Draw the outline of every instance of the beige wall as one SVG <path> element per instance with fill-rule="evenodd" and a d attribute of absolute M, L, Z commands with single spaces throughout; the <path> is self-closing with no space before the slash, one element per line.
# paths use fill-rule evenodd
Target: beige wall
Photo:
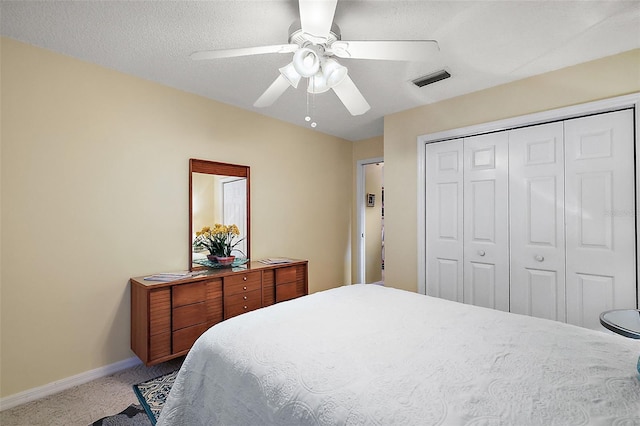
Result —
<path fill-rule="evenodd" d="M 350 282 L 350 254 L 351 190 L 353 146 L 350 142 L 279 121 L 3 38 L 1 46 L 1 89 L 2 93 L 1 168 L 1 396 L 7 396 L 131 357 L 129 346 L 130 307 L 128 277 L 188 268 L 188 158 L 200 158 L 251 166 L 252 257 L 283 256 L 309 259 L 309 291 L 314 292 Z"/>
<path fill-rule="evenodd" d="M 192 233 L 199 231 L 206 226 L 212 226 L 216 223 L 221 221 L 220 202 L 216 202 L 217 200 L 216 188 L 218 188 L 220 176 L 218 176 L 201 173 L 192 173 L 192 219 L 193 225 Z"/>
<path fill-rule="evenodd" d="M 357 217 L 358 213 L 356 195 L 357 165 L 357 161 L 384 157 L 384 140 L 382 136 L 378 136 L 373 138 L 352 142 L 353 169 L 352 180 L 352 192 L 354 195 L 351 203 L 352 209 L 352 215 L 351 240 L 352 244 L 351 249 L 351 259 L 353 259 L 353 264 L 351 272 L 351 282 L 357 282 L 357 265 L 354 263 L 357 262 L 357 247 L 355 243 L 358 241 Z"/>
<path fill-rule="evenodd" d="M 386 285 L 413 291 L 417 290 L 417 146 L 417 137 L 421 135 L 483 123 L 633 93 L 640 91 L 640 49 L 559 70 L 433 104 L 398 113 L 385 117 L 384 130 L 385 174 L 385 245 L 386 249 L 385 270 L 385 281 Z"/>

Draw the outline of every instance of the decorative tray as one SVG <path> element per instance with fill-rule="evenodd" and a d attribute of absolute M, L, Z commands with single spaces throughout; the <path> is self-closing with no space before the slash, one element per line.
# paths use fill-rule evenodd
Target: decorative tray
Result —
<path fill-rule="evenodd" d="M 244 265 L 250 261 L 246 258 L 237 258 L 230 264 L 221 264 L 211 261 L 207 259 L 193 259 L 193 263 L 201 265 L 207 267 L 217 269 L 238 267 Z"/>

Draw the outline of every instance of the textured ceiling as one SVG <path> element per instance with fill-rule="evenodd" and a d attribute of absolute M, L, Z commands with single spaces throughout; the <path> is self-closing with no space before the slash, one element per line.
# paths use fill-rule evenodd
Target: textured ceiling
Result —
<path fill-rule="evenodd" d="M 349 68 L 349 74 L 372 107 L 362 116 L 352 117 L 332 91 L 314 96 L 313 115 L 318 124 L 316 130 L 353 141 L 382 134 L 385 115 L 568 66 L 640 47 L 640 1 L 366 1 L 339 1 L 334 21 L 340 26 L 344 40 L 395 40 L 436 39 L 441 50 L 430 62 L 418 63 L 345 59 L 339 61 Z M 15 39 L 282 120 L 303 126 L 307 102 L 304 84 L 289 89 L 270 107 L 258 109 L 251 106 L 278 75 L 278 69 L 291 61 L 292 54 L 274 54 L 193 62 L 188 55 L 194 51 L 288 43 L 288 27 L 298 16 L 297 1 L 95 1 L 0 1 L 0 34 Z M 453 77 L 418 89 L 410 80 L 441 69 L 447 69 Z"/>

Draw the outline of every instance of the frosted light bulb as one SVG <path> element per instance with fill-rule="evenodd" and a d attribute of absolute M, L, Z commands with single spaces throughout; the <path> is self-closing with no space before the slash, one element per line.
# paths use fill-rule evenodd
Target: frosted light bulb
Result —
<path fill-rule="evenodd" d="M 292 62 L 295 69 L 300 76 L 307 78 L 312 76 L 317 73 L 320 67 L 320 59 L 318 53 L 314 50 L 306 47 L 297 50 L 293 57 L 293 61 Z"/>
<path fill-rule="evenodd" d="M 346 77 L 348 73 L 347 68 L 339 64 L 336 60 L 332 59 L 327 59 L 324 65 L 322 70 L 324 78 L 328 87 L 334 87 L 343 82 Z"/>
<path fill-rule="evenodd" d="M 292 87 L 297 88 L 298 85 L 301 79 L 301 77 L 297 72 L 294 67 L 293 63 L 289 63 L 288 65 L 279 69 L 280 73 L 287 81 Z"/>

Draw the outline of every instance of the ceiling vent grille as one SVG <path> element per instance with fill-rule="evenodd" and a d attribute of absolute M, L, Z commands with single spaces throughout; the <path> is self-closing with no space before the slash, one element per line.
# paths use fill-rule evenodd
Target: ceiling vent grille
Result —
<path fill-rule="evenodd" d="M 411 82 L 418 87 L 422 87 L 451 77 L 450 73 L 445 70 L 441 70 L 425 76 L 417 78 Z"/>

